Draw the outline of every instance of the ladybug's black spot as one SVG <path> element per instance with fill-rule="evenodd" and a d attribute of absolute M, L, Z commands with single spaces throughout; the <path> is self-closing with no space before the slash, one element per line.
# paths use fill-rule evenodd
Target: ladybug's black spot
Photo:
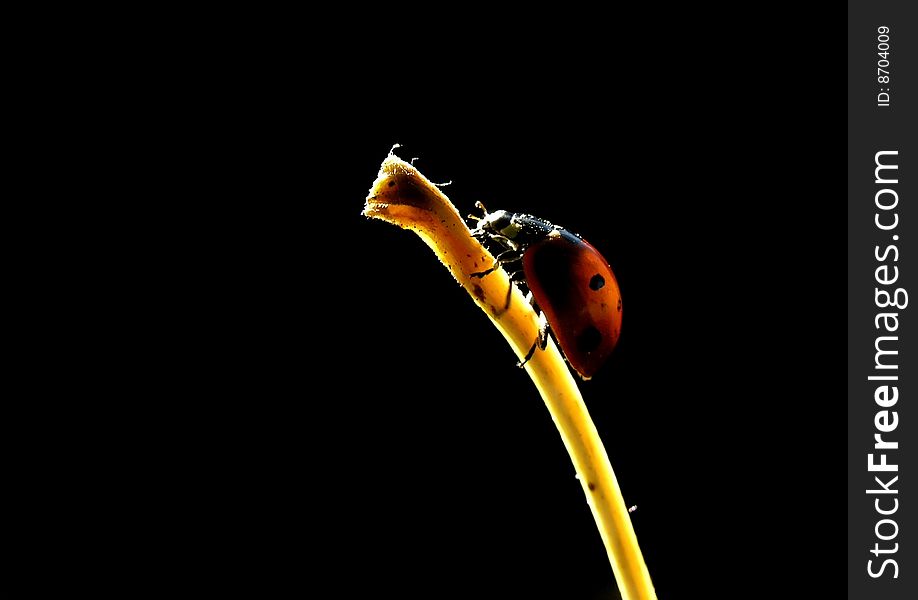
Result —
<path fill-rule="evenodd" d="M 603 277 L 599 274 L 595 274 L 591 279 L 589 285 L 592 290 L 597 291 L 605 285 L 605 281 Z"/>
<path fill-rule="evenodd" d="M 387 185 L 389 186 L 387 187 L 391 187 L 395 186 L 395 182 L 394 180 L 390 180 Z"/>
<path fill-rule="evenodd" d="M 598 348 L 602 341 L 602 335 L 595 326 L 590 325 L 582 332 L 578 335 L 576 341 L 578 350 L 581 352 L 586 353 L 592 352 Z"/>

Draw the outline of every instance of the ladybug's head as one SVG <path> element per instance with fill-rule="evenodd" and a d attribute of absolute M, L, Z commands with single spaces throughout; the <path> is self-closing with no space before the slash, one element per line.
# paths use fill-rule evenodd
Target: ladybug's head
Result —
<path fill-rule="evenodd" d="M 485 210 L 483 217 L 479 218 L 476 228 L 472 231 L 473 235 L 479 236 L 487 234 L 500 236 L 505 238 L 512 239 L 520 232 L 520 226 L 514 218 L 515 214 L 504 210 L 498 210 L 490 213 Z M 483 211 L 484 207 L 479 203 L 476 203 Z"/>

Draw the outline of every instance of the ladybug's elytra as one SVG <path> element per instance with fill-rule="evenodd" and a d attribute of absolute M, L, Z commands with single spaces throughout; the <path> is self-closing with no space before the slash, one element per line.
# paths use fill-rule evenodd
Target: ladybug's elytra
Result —
<path fill-rule="evenodd" d="M 505 265 L 513 266 L 510 275 L 512 281 L 524 283 L 531 293 L 530 298 L 537 310 L 541 310 L 540 334 L 519 366 L 526 364 L 537 348 L 544 349 L 549 331 L 553 334 L 569 364 L 585 380 L 590 379 L 612 352 L 618 341 L 622 322 L 622 306 L 619 286 L 610 266 L 598 251 L 578 235 L 538 217 L 501 210 L 489 213 L 481 203 L 475 204 L 484 214 L 482 218 L 469 215 L 478 222 L 471 235 L 494 240 L 505 250 L 496 256 L 496 263 L 490 269 L 471 275 L 480 278 Z"/>

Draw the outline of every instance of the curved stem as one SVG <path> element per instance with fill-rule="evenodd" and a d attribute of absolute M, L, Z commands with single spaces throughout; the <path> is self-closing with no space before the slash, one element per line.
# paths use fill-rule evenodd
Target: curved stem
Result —
<path fill-rule="evenodd" d="M 511 291 L 509 307 L 505 307 L 508 289 L 512 285 L 504 269 L 499 269 L 483 278 L 471 277 L 472 273 L 481 272 L 494 264 L 494 257 L 473 237 L 461 216 L 445 195 L 411 165 L 390 154 L 383 163 L 367 199 L 363 214 L 368 217 L 377 218 L 414 231 L 422 238 L 500 331 L 520 358 L 526 355 L 538 333 L 538 319 L 531 306 L 514 286 Z M 525 366 L 550 412 L 568 451 L 607 550 L 612 568 L 622 596 L 625 600 L 657 598 L 638 544 L 629 514 L 607 455 L 574 379 L 553 341 L 549 339 L 546 349 L 535 353 Z"/>

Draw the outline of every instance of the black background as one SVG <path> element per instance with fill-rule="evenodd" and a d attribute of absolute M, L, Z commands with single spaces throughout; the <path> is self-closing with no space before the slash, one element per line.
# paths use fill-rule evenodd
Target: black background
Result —
<path fill-rule="evenodd" d="M 659 597 L 793 597 L 808 590 L 841 589 L 843 389 L 841 380 L 844 230 L 842 225 L 843 41 L 828 25 L 806 29 L 808 40 L 819 39 L 802 84 L 796 51 L 775 42 L 799 31 L 780 16 L 749 25 L 758 15 L 669 14 L 666 25 L 647 26 L 647 14 L 627 13 L 611 24 L 550 23 L 508 29 L 482 24 L 429 38 L 383 14 L 379 27 L 354 36 L 351 55 L 292 36 L 269 36 L 254 62 L 227 60 L 227 87 L 187 106 L 190 131 L 174 149 L 182 171 L 195 177 L 170 206 L 181 218 L 170 228 L 168 290 L 157 295 L 152 331 L 169 346 L 157 365 L 156 387 L 182 393 L 155 414 L 168 450 L 149 459 L 163 485 L 155 495 L 154 535 L 167 539 L 176 560 L 206 581 L 261 590 L 342 585 L 349 597 L 383 593 L 414 599 L 444 596 L 606 598 L 616 594 L 605 552 L 568 457 L 540 398 L 503 340 L 415 235 L 359 215 L 367 192 L 392 144 L 434 182 L 453 181 L 444 190 L 463 213 L 475 203 L 536 214 L 580 233 L 606 256 L 619 279 L 625 304 L 621 345 L 594 380 L 580 385 L 624 492 Z M 817 566 L 819 557 L 836 555 L 834 571 Z M 789 595 L 789 572 L 800 578 Z"/>

